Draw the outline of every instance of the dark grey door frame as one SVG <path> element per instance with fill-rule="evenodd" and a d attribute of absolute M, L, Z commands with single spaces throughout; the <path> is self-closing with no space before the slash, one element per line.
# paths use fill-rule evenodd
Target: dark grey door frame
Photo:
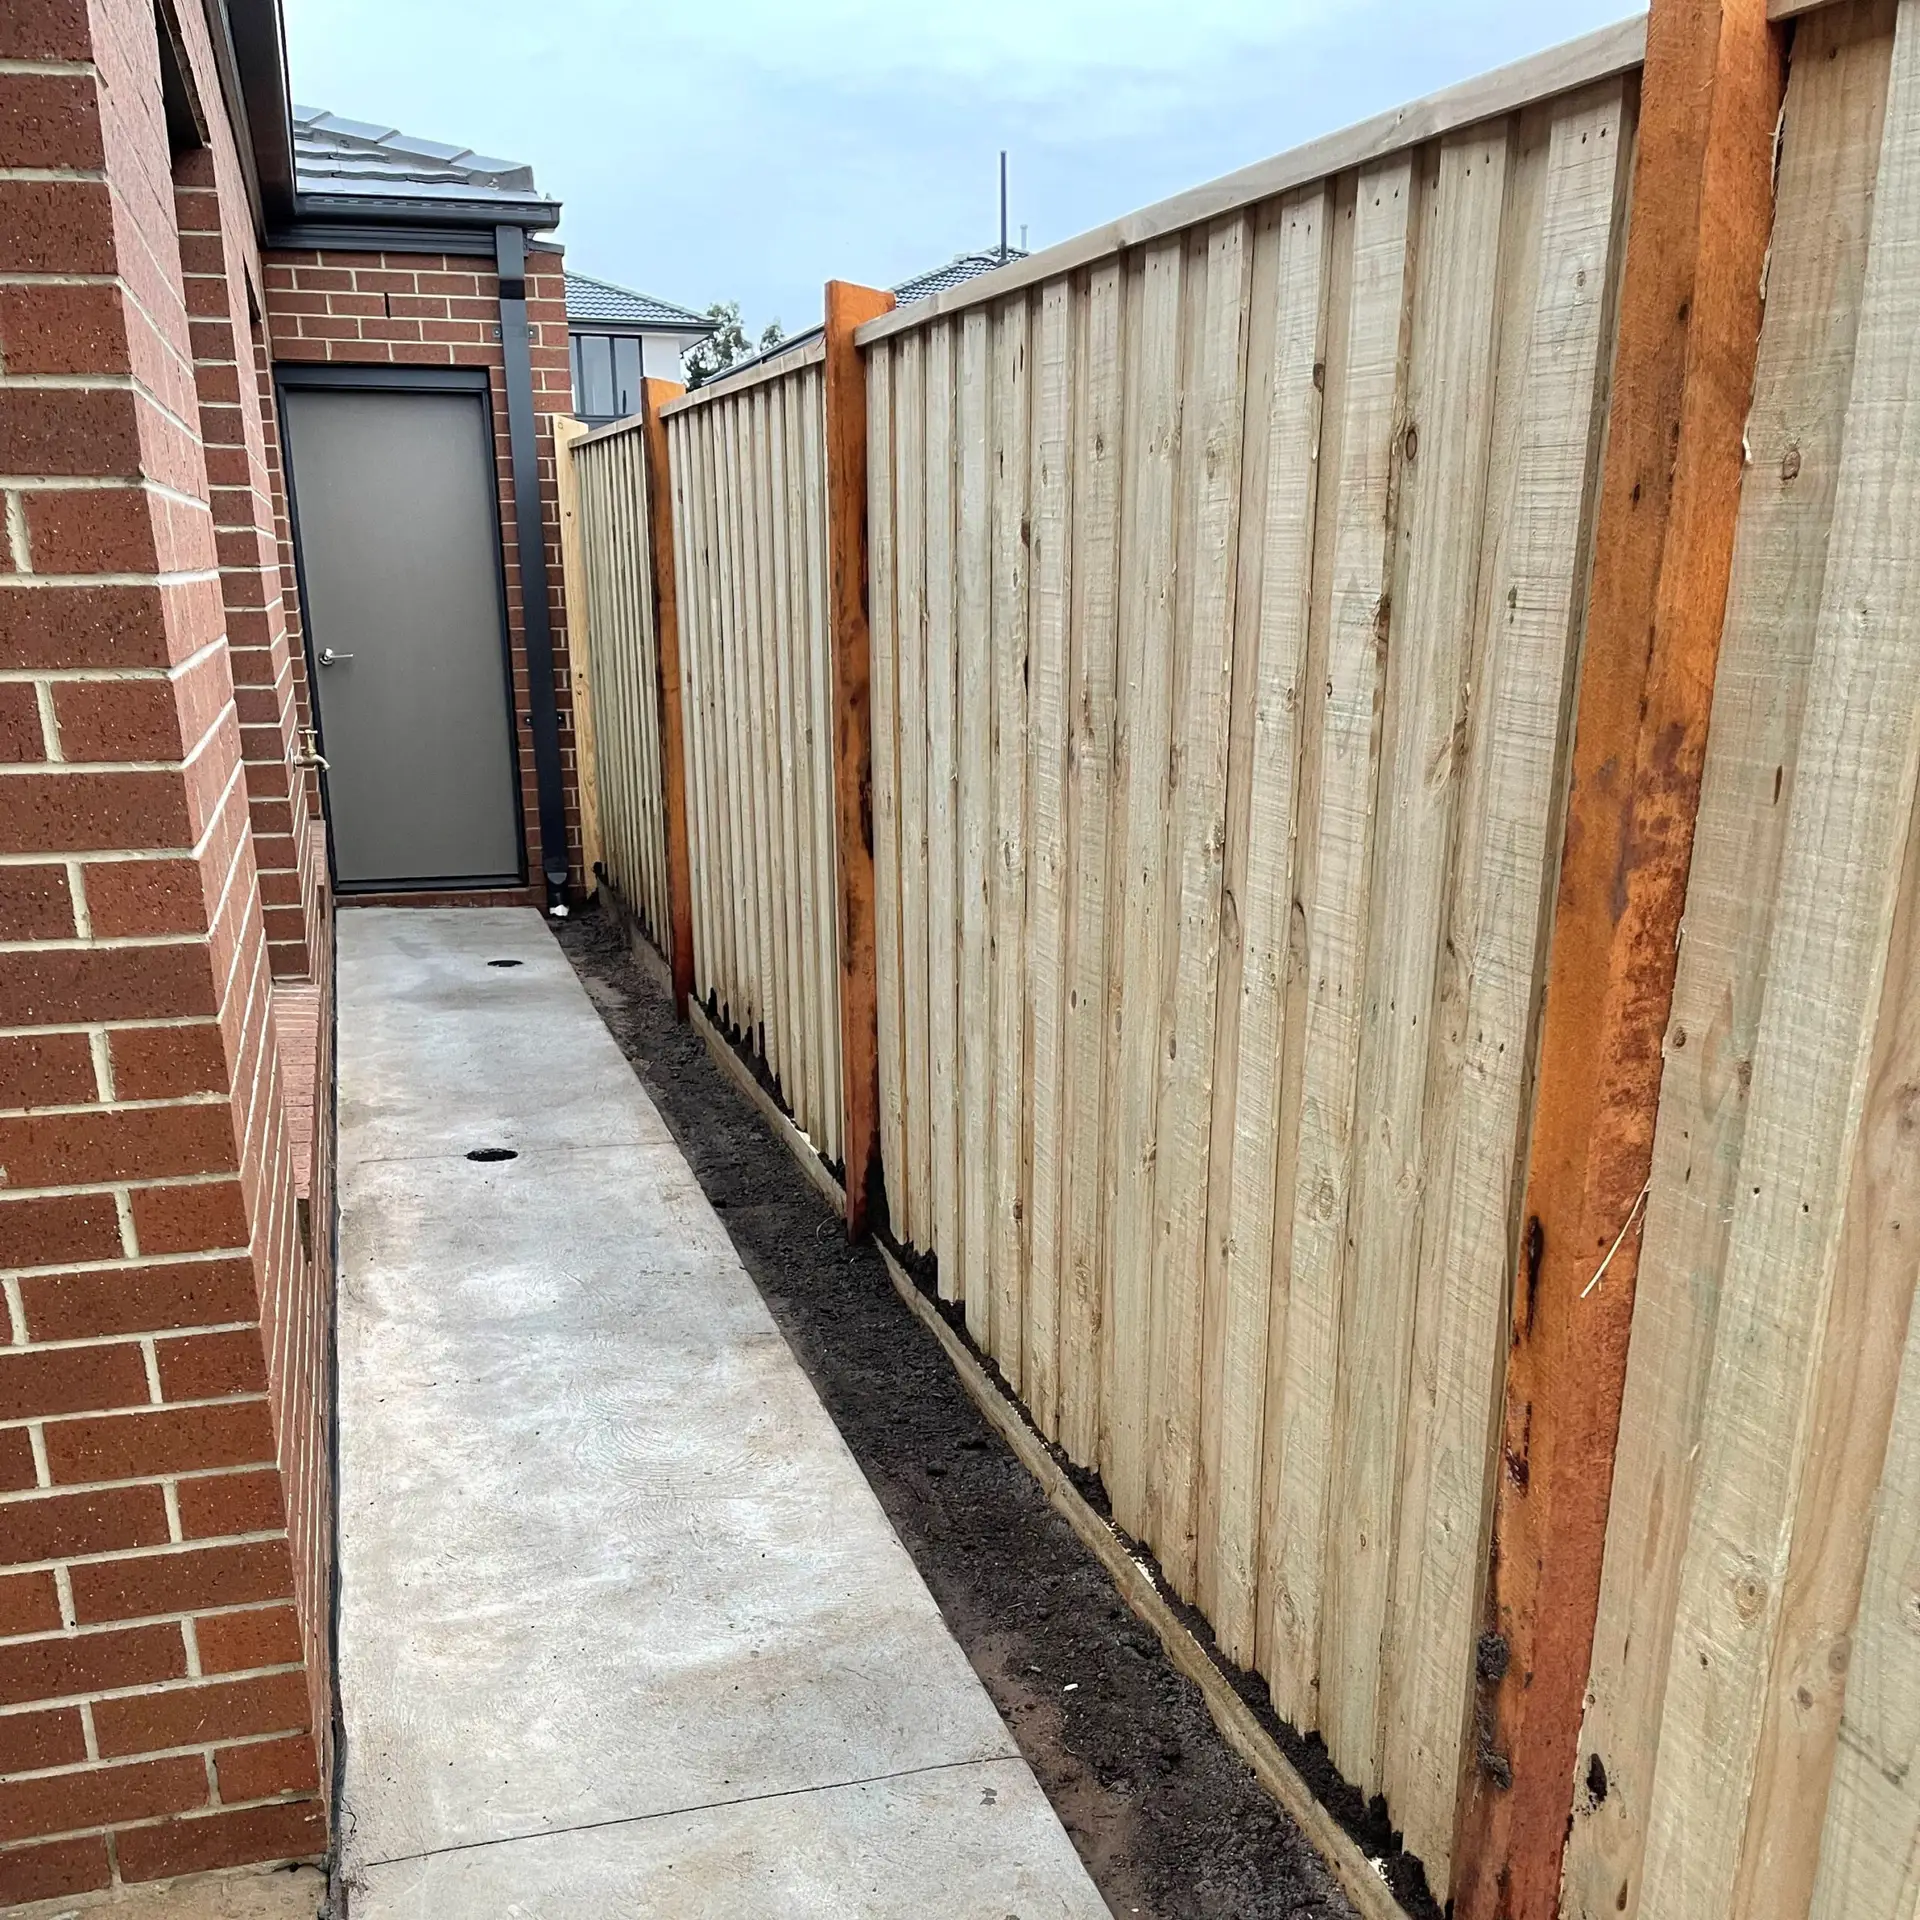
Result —
<path fill-rule="evenodd" d="M 298 501 L 283 396 L 290 389 L 461 394 L 480 398 L 491 439 L 494 423 L 490 375 L 484 368 L 286 362 L 274 367 L 276 408 L 300 610 L 310 716 L 318 749 L 324 760 L 326 748 L 311 624 L 306 615 L 309 600 L 300 542 Z M 491 518 L 495 581 L 508 709 L 508 749 L 517 843 L 520 849 L 519 882 L 525 881 L 525 828 L 504 551 L 496 471 L 490 463 L 487 475 L 495 506 Z M 376 889 L 345 887 L 343 891 L 431 891 L 469 883 L 428 878 L 405 883 L 384 883 Z M 337 872 L 331 804 L 324 807 L 330 870 Z M 327 795 L 328 773 L 320 770 L 323 798 Z"/>

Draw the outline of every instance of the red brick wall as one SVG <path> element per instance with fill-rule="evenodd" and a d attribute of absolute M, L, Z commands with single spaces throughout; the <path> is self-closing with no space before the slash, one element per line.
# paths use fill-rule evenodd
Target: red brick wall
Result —
<path fill-rule="evenodd" d="M 539 879 L 538 796 L 528 713 L 527 657 L 498 302 L 498 278 L 490 258 L 456 255 L 278 252 L 266 256 L 266 294 L 271 353 L 275 361 L 480 366 L 489 371 L 506 577 L 515 720 L 529 877 Z M 558 501 L 554 483 L 552 417 L 572 410 L 562 255 L 536 248 L 527 255 L 527 289 L 544 529 L 567 825 L 567 860 L 576 886 L 582 874 L 564 597 L 560 570 Z M 385 895 L 397 902 L 457 902 L 462 895 Z M 522 897 L 543 905 L 545 892 L 536 885 Z M 465 897 L 498 902 L 498 893 Z M 281 501 L 282 538 L 289 534 Z"/>
<path fill-rule="evenodd" d="M 25 0 L 0 12 L 0 79 L 0 1064 L 0 1905 L 244 1860 L 309 1857 L 324 1849 L 330 1715 L 325 1357 L 329 1239 L 323 1216 L 303 1224 L 298 1191 L 327 1191 L 327 1130 L 296 1105 L 275 1015 L 275 973 L 324 1006 L 329 991 L 324 903 L 300 814 L 312 804 L 290 755 L 294 690 L 270 520 L 271 450 L 243 321 L 261 273 L 200 9 L 177 10 L 213 146 L 173 167 L 167 147 L 152 8 L 131 0 Z"/>

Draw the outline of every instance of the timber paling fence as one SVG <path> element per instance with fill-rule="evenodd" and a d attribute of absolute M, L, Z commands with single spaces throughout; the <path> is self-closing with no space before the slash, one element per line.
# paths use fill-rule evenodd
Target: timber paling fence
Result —
<path fill-rule="evenodd" d="M 1906 1920 L 1920 1895 L 1920 1093 L 1920 0 L 1839 0 L 1782 25 L 1701 0 L 1657 0 L 1646 63 L 1633 25 L 1487 78 L 902 310 L 805 346 L 666 410 L 688 752 L 684 788 L 696 981 L 856 1197 L 876 1158 L 892 1238 L 919 1255 L 1042 1434 L 1103 1479 L 1117 1521 L 1353 1785 L 1375 1794 L 1457 1915 Z M 645 731 L 645 691 L 609 692 L 595 602 L 593 691 L 605 814 L 614 811 L 611 730 Z"/>

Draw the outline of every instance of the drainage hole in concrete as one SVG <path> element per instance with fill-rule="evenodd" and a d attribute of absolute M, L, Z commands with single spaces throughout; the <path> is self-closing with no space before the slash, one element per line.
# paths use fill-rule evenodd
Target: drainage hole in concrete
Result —
<path fill-rule="evenodd" d="M 492 959 L 486 963 L 490 968 L 501 969 L 517 968 L 525 964 L 520 959 L 512 958 Z"/>
<path fill-rule="evenodd" d="M 485 1163 L 494 1163 L 514 1160 L 518 1157 L 517 1150 L 501 1147 L 484 1147 L 469 1150 L 465 1157 L 471 1161 Z"/>

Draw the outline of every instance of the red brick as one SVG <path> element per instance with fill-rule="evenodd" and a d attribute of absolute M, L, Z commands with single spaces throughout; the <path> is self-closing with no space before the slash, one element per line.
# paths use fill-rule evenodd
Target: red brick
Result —
<path fill-rule="evenodd" d="M 185 1644 L 179 1627 L 172 1623 L 97 1633 L 78 1634 L 0 1645 L 0 1703 L 18 1704 L 150 1684 L 186 1676 Z"/>
<path fill-rule="evenodd" d="M 207 1804 L 205 1765 L 197 1754 L 25 1780 L 0 1781 L 0 1831 L 24 1837 L 179 1812 Z"/>
<path fill-rule="evenodd" d="M 113 1345 L 0 1350 L 0 1420 L 26 1419 L 148 1404 L 149 1394 L 144 1358 L 137 1344 L 119 1343 Z"/>
<path fill-rule="evenodd" d="M 17 1563 L 53 1560 L 165 1544 L 170 1536 L 163 1495 L 157 1484 L 101 1489 L 78 1494 L 48 1495 L 8 1503 L 2 1511 L 5 1523 L 0 1526 L 0 1562 Z"/>
<path fill-rule="evenodd" d="M 126 1100 L 174 1099 L 198 1093 L 227 1091 L 231 1083 L 221 1027 L 210 1023 L 194 1026 L 114 1029 L 109 1036 L 109 1052 L 116 1094 Z"/>
<path fill-rule="evenodd" d="M 197 1540 L 266 1532 L 286 1527 L 286 1518 L 277 1469 L 186 1478 L 179 1481 L 178 1492 L 183 1535 L 190 1540 Z"/>
<path fill-rule="evenodd" d="M 84 1564 L 72 1568 L 71 1578 L 77 1617 L 84 1624 L 176 1613 L 205 1611 L 291 1597 L 291 1570 L 287 1541 L 279 1540 L 188 1549 L 174 1554 Z"/>
<path fill-rule="evenodd" d="M 111 200 L 105 182 L 0 180 L 0 273 L 112 274 L 116 265 Z M 37 472 L 41 468 L 6 467 L 11 472 Z"/>
<path fill-rule="evenodd" d="M 0 12 L 0 58 L 80 61 L 92 58 L 93 49 L 85 0 L 11 0 Z"/>
<path fill-rule="evenodd" d="M 171 1820 L 121 1833 L 116 1840 L 122 1880 L 138 1882 L 256 1862 L 315 1859 L 327 1850 L 327 1829 L 323 1810 L 318 1800 L 308 1799 L 215 1813 L 191 1819 Z"/>
<path fill-rule="evenodd" d="M 290 1605 L 278 1605 L 202 1617 L 194 1622 L 202 1670 L 211 1675 L 298 1664 L 304 1657 L 297 1616 Z"/>
<path fill-rule="evenodd" d="M 0 1851 L 0 1908 L 77 1895 L 109 1887 L 112 1876 L 105 1835 L 96 1834 Z M 0 10 L 0 22 L 8 18 L 12 7 Z"/>
<path fill-rule="evenodd" d="M 0 1575 L 0 1637 L 59 1631 L 62 1624 L 57 1586 L 50 1570 Z"/>
<path fill-rule="evenodd" d="M 77 771 L 17 774 L 8 781 L 8 805 L 0 815 L 0 853 L 80 852 L 115 849 L 188 847 L 196 836 L 181 776 L 173 771 Z"/>
<path fill-rule="evenodd" d="M 0 1193 L 0 1267 L 47 1266 L 120 1257 L 122 1249 L 117 1209 L 112 1194 L 102 1193 L 11 1199 Z M 0 1353 L 0 1418 L 16 1417 L 5 1412 L 9 1361 Z"/>
<path fill-rule="evenodd" d="M 191 1174 L 231 1172 L 236 1160 L 232 1110 L 224 1103 L 217 1104 L 0 1117 L 0 1165 L 6 1166 L 12 1181 L 23 1187 L 77 1185 L 111 1181 L 175 1178 Z"/>
<path fill-rule="evenodd" d="M 76 1032 L 0 1036 L 0 1104 L 18 1108 L 78 1104 L 96 1099 L 97 1085 L 88 1036 Z M 15 954 L 7 956 L 7 970 L 30 960 L 32 956 Z M 8 1232 L 8 1222 L 0 1217 L 0 1235 Z M 29 1263 L 0 1258 L 0 1265 Z"/>
<path fill-rule="evenodd" d="M 77 1707 L 48 1710 L 0 1714 L 0 1774 L 27 1772 L 83 1762 L 87 1757 L 84 1727 Z"/>
<path fill-rule="evenodd" d="M 218 1012 L 205 944 L 184 942 L 178 945 L 15 952 L 0 971 L 0 1025 L 14 1026 L 206 1017 Z"/>
<path fill-rule="evenodd" d="M 57 1421 L 44 1428 L 47 1454 L 55 1485 L 71 1485 L 251 1464 L 274 1459 L 274 1436 L 267 1402 L 263 1399 Z"/>
<path fill-rule="evenodd" d="M 236 1257 L 220 1260 L 175 1262 L 107 1271 L 29 1276 L 20 1282 L 30 1336 L 40 1341 L 157 1332 L 256 1320 L 260 1310 L 250 1261 Z"/>
<path fill-rule="evenodd" d="M 105 164 L 94 79 L 85 74 L 13 73 L 0 75 L 0 166 L 22 169 L 100 170 Z"/>
<path fill-rule="evenodd" d="M 38 1486 L 38 1476 L 28 1433 L 24 1428 L 0 1429 L 0 1492 L 19 1492 Z M 7 1531 L 12 1532 L 12 1522 Z"/>
<path fill-rule="evenodd" d="M 110 487 L 93 489 L 66 488 L 24 495 L 29 550 L 36 573 L 60 574 L 156 571 L 163 563 L 154 520 L 166 510 L 137 487 Z M 158 756 L 126 753 L 72 757 L 132 759 Z"/>
<path fill-rule="evenodd" d="M 267 1384 L 260 1332 L 254 1327 L 234 1331 L 158 1342 L 156 1349 L 163 1394 L 168 1401 L 207 1400 L 264 1392 Z"/>
<path fill-rule="evenodd" d="M 44 587 L 0 591 L 0 668 L 35 669 L 166 666 L 172 663 L 176 651 L 169 625 L 170 602 L 189 597 L 157 584 Z M 212 639 L 220 628 L 216 625 L 201 629 L 200 640 Z M 184 644 L 177 649 L 181 656 L 195 649 Z"/>
<path fill-rule="evenodd" d="M 15 765 L 43 763 L 47 757 L 36 689 L 28 683 L 0 683 L 0 763 Z M 0 567 L 8 564 L 0 559 Z"/>
<path fill-rule="evenodd" d="M 312 1736 L 303 1733 L 221 1750 L 214 1755 L 221 1799 L 229 1805 L 297 1793 L 316 1793 L 319 1788 L 317 1758 Z"/>
<path fill-rule="evenodd" d="M 147 937 L 172 933 L 191 934 L 204 932 L 209 918 L 201 865 L 192 858 L 129 861 L 93 861 L 86 868 L 86 885 L 91 919 L 96 936 L 103 938 Z"/>
<path fill-rule="evenodd" d="M 10 372 L 42 374 L 127 373 L 131 370 L 119 288 L 111 285 L 32 284 L 0 286 L 0 351 Z"/>
<path fill-rule="evenodd" d="M 140 470 L 140 449 L 134 393 L 128 388 L 0 388 L 0 472 L 56 476 L 131 476 Z M 13 183 L 0 182 L 0 196 Z"/>
<path fill-rule="evenodd" d="M 176 1254 L 245 1248 L 251 1240 L 244 1195 L 237 1179 L 208 1184 L 138 1187 L 131 1190 L 131 1208 L 139 1250 L 147 1255 Z M 186 1394 L 169 1392 L 168 1398 L 216 1397 L 212 1394 Z"/>
<path fill-rule="evenodd" d="M 100 1701 L 93 1710 L 100 1755 L 115 1758 L 264 1734 L 305 1731 L 311 1713 L 304 1671 L 293 1671 Z"/>
<path fill-rule="evenodd" d="M 71 937 L 75 931 L 67 876 L 62 866 L 0 866 L 0 940 L 30 940 Z M 0 1074 L 0 1084 L 6 1084 L 4 1074 Z"/>

